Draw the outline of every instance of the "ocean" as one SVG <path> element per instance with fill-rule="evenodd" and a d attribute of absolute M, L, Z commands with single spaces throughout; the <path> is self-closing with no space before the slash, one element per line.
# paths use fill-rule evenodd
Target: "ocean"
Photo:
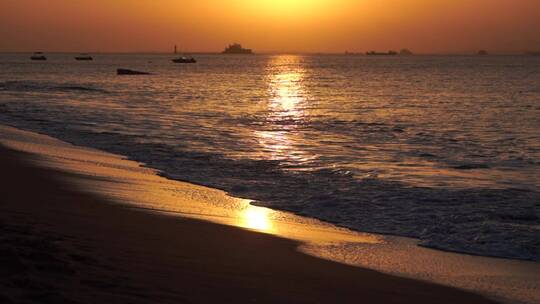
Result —
<path fill-rule="evenodd" d="M 72 59 L 77 54 L 46 54 L 48 61 L 30 62 L 28 54 L 0 54 L 0 123 L 46 134 L 73 143 L 123 155 L 158 170 L 166 177 L 222 189 L 235 196 L 253 200 L 254 204 L 319 219 L 354 230 L 418 238 L 422 246 L 471 254 L 540 261 L 540 57 L 526 56 L 388 56 L 274 55 L 199 55 L 197 64 L 173 64 L 173 54 L 94 54 L 94 61 L 79 62 Z M 116 68 L 134 69 L 153 73 L 139 76 L 116 76 Z"/>

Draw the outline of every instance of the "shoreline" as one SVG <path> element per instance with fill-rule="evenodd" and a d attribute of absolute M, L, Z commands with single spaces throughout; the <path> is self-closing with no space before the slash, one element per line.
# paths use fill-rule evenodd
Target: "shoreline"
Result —
<path fill-rule="evenodd" d="M 418 240 L 402 237 L 351 231 L 331 224 L 285 212 L 252 205 L 250 200 L 233 197 L 224 191 L 186 182 L 171 180 L 161 176 L 158 171 L 122 156 L 68 143 L 49 136 L 0 125 L 0 143 L 12 149 L 39 156 L 39 161 L 33 161 L 39 167 L 44 167 L 67 174 L 63 181 L 88 195 L 97 196 L 122 207 L 148 213 L 207 221 L 273 235 L 298 242 L 297 250 L 312 256 L 344 264 L 377 271 L 385 274 L 433 283 L 460 289 L 510 304 L 531 304 L 540 301 L 540 263 L 454 253 L 418 246 Z"/>
<path fill-rule="evenodd" d="M 104 198 L 81 190 L 81 180 L 86 180 L 91 188 L 93 182 L 122 183 L 117 181 L 68 173 L 38 165 L 44 157 L 2 147 L 0 163 L 4 186 L 1 191 L 3 203 L 0 219 L 4 240 L 2 244 L 3 258 L 2 300 L 7 303 L 31 299 L 47 299 L 52 302 L 71 300 L 77 302 L 127 302 L 138 303 L 161 302 L 225 302 L 254 300 L 268 303 L 285 300 L 292 302 L 355 302 L 361 301 L 382 303 L 496 303 L 480 296 L 456 289 L 394 276 L 311 257 L 298 251 L 299 242 L 243 229 L 187 218 L 169 216 L 126 208 Z"/>

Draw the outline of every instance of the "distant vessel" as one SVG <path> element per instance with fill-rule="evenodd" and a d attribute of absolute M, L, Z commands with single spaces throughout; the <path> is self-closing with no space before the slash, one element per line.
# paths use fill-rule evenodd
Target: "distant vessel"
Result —
<path fill-rule="evenodd" d="M 44 61 L 48 59 L 43 55 L 43 53 L 42 52 L 35 52 L 30 58 L 31 60 L 40 61 Z"/>
<path fill-rule="evenodd" d="M 363 56 L 366 54 L 363 52 L 355 52 L 345 51 L 344 55 L 347 56 Z"/>
<path fill-rule="evenodd" d="M 406 49 L 402 49 L 399 54 L 402 56 L 409 56 L 413 55 L 413 52 L 408 49 L 404 48 Z"/>
<path fill-rule="evenodd" d="M 488 53 L 486 50 L 482 50 L 478 51 L 477 55 L 481 56 L 485 56 L 489 54 Z"/>
<path fill-rule="evenodd" d="M 241 44 L 237 43 L 235 43 L 230 45 L 221 53 L 224 54 L 253 54 L 253 52 L 251 49 L 247 49 L 243 48 Z"/>
<path fill-rule="evenodd" d="M 370 52 L 366 52 L 366 55 L 371 56 L 393 56 L 398 55 L 398 53 L 394 51 L 383 52 L 379 52 L 371 51 Z"/>
<path fill-rule="evenodd" d="M 183 57 L 185 56 L 173 59 L 171 60 L 175 63 L 195 63 L 197 62 L 195 58 L 191 57 Z"/>
<path fill-rule="evenodd" d="M 171 60 L 175 63 L 196 63 L 197 61 L 196 59 L 190 56 L 191 57 L 184 56 L 180 56 L 182 57 L 175 58 Z M 175 44 L 174 49 L 174 54 L 177 54 L 177 47 Z"/>
<path fill-rule="evenodd" d="M 87 54 L 82 54 L 74 58 L 78 61 L 92 61 L 93 59 L 92 57 Z"/>

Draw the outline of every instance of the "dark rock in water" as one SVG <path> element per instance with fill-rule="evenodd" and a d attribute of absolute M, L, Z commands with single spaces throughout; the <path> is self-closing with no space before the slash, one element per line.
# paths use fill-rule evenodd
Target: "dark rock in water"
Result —
<path fill-rule="evenodd" d="M 93 59 L 93 57 L 89 56 L 78 56 L 74 58 L 78 61 L 92 61 Z"/>
<path fill-rule="evenodd" d="M 117 75 L 150 75 L 150 73 L 126 69 L 117 69 Z"/>

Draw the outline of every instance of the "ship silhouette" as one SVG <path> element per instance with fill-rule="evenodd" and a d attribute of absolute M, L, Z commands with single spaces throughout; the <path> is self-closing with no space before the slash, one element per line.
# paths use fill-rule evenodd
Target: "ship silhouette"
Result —
<path fill-rule="evenodd" d="M 398 53 L 394 51 L 383 52 L 369 51 L 371 52 L 366 52 L 366 55 L 371 56 L 393 56 L 398 55 Z"/>
<path fill-rule="evenodd" d="M 224 54 L 253 54 L 253 52 L 251 49 L 247 49 L 243 48 L 241 44 L 237 43 L 234 43 L 230 45 L 221 53 Z"/>

